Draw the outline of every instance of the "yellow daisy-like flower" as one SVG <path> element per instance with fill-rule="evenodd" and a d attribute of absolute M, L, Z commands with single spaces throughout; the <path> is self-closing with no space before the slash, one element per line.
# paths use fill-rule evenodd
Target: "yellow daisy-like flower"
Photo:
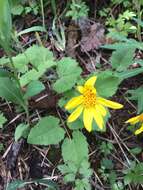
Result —
<path fill-rule="evenodd" d="M 141 127 L 135 131 L 135 135 L 137 135 L 143 132 L 143 113 L 141 114 L 131 118 L 130 119 L 126 121 L 126 123 L 130 123 L 132 125 L 136 125 L 134 124 L 140 123 L 141 125 Z"/>
<path fill-rule="evenodd" d="M 94 76 L 90 78 L 85 82 L 84 86 L 77 86 L 77 90 L 82 94 L 78 96 L 73 98 L 66 104 L 65 108 L 68 110 L 70 110 L 76 108 L 71 114 L 68 118 L 67 122 L 72 122 L 76 120 L 81 114 L 83 111 L 83 120 L 84 126 L 87 130 L 87 131 L 91 132 L 92 128 L 92 124 L 93 120 L 93 118 L 100 129 L 103 129 L 104 123 L 104 117 L 106 116 L 107 112 L 106 108 L 104 107 L 107 107 L 115 109 L 119 109 L 123 107 L 124 106 L 120 104 L 103 98 L 98 96 L 98 95 L 94 86 L 95 83 L 97 78 L 98 77 Z"/>

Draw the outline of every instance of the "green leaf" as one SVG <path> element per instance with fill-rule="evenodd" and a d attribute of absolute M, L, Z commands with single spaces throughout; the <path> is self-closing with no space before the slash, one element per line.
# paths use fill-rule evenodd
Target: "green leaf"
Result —
<path fill-rule="evenodd" d="M 33 81 L 29 83 L 27 87 L 26 94 L 25 92 L 24 98 L 27 99 L 38 94 L 45 89 L 45 87 L 42 82 L 38 81 Z"/>
<path fill-rule="evenodd" d="M 49 68 L 56 65 L 56 61 L 54 61 L 54 58 L 52 52 L 51 52 L 46 48 L 39 46 L 33 45 L 32 47 L 28 48 L 25 52 L 25 54 L 29 63 L 31 63 L 33 66 L 33 68 L 25 73 L 25 74 L 21 76 L 20 81 L 21 85 L 24 86 L 28 84 L 30 82 L 36 80 L 38 80 L 47 70 Z"/>
<path fill-rule="evenodd" d="M 7 120 L 3 114 L 4 113 L 0 113 L 0 128 L 2 128 L 4 124 Z"/>
<path fill-rule="evenodd" d="M 81 163 L 84 159 L 88 159 L 88 145 L 85 137 L 81 132 L 77 131 L 75 132 L 73 132 L 73 138 L 71 139 L 66 138 L 63 143 L 62 146 L 62 154 L 64 161 L 64 162 L 68 162 L 69 161 L 74 163 L 78 166 L 76 167 L 80 167 Z"/>
<path fill-rule="evenodd" d="M 50 190 L 59 190 L 59 189 L 56 183 L 50 180 L 46 179 L 42 178 L 44 179 L 38 179 L 30 181 L 21 180 L 17 180 L 10 183 L 9 184 L 7 188 L 5 189 L 8 190 L 15 190 L 20 189 L 30 184 L 34 183 L 38 183 L 49 187 L 50 188 L 52 189 Z"/>
<path fill-rule="evenodd" d="M 0 97 L 1 97 L 7 100 L 20 105 L 24 108 L 25 108 L 25 103 L 22 95 L 20 90 L 17 86 L 16 83 L 8 78 L 4 77 L 5 78 L 0 78 Z"/>
<path fill-rule="evenodd" d="M 6 50 L 10 49 L 9 48 L 11 36 L 12 24 L 11 13 L 9 4 L 8 0 L 0 0 L 0 43 L 3 47 Z"/>
<path fill-rule="evenodd" d="M 136 147 L 131 149 L 130 150 L 130 151 L 132 154 L 137 155 L 141 153 L 142 152 L 142 148 L 140 147 Z"/>
<path fill-rule="evenodd" d="M 15 15 L 21 15 L 24 10 L 24 7 L 22 5 L 18 4 L 14 6 L 12 6 L 11 11 L 12 14 Z"/>
<path fill-rule="evenodd" d="M 126 69 L 129 65 L 133 64 L 133 60 L 134 54 L 136 48 L 134 47 L 127 48 L 125 47 L 123 48 L 117 49 L 117 50 L 113 52 L 110 60 L 113 68 L 117 70 L 118 71 L 122 71 L 126 70 Z"/>
<path fill-rule="evenodd" d="M 88 180 L 89 179 L 76 179 L 75 184 L 76 188 L 75 186 L 75 190 L 91 190 L 91 186 Z"/>
<path fill-rule="evenodd" d="M 14 65 L 17 70 L 22 73 L 26 72 L 28 69 L 28 63 L 30 62 L 28 58 L 25 53 L 21 53 L 16 56 L 14 57 L 13 58 Z M 10 64 L 9 65 L 10 67 Z"/>
<path fill-rule="evenodd" d="M 77 172 L 77 168 L 74 163 L 70 162 L 67 164 L 59 165 L 58 168 L 62 173 L 63 174 L 72 173 L 76 173 Z M 71 168 L 71 166 L 72 166 L 72 167 Z"/>
<path fill-rule="evenodd" d="M 82 118 L 78 118 L 77 120 L 71 123 L 67 123 L 68 127 L 72 130 L 76 130 L 81 129 L 84 127 L 82 120 Z"/>
<path fill-rule="evenodd" d="M 58 144 L 64 137 L 65 132 L 64 131 L 59 125 L 59 119 L 55 118 L 57 117 L 50 116 L 49 117 L 45 117 L 40 120 L 31 130 L 29 134 L 27 142 L 31 144 L 43 145 Z"/>
<path fill-rule="evenodd" d="M 16 56 L 12 57 L 14 65 L 17 70 L 22 73 L 26 72 L 28 69 L 28 65 L 29 61 L 25 54 L 19 53 L 21 54 L 19 54 Z M 10 61 L 9 58 L 3 57 L 0 59 L 0 65 L 5 66 L 11 67 Z"/>
<path fill-rule="evenodd" d="M 132 77 L 137 75 L 143 72 L 143 67 L 139 67 L 141 68 L 131 69 L 133 70 L 128 70 L 121 72 L 115 73 L 118 78 L 119 76 L 120 80 L 124 80 L 124 79 Z"/>
<path fill-rule="evenodd" d="M 18 36 L 22 36 L 20 35 L 26 34 L 30 32 L 39 32 L 37 31 L 42 32 L 46 32 L 45 28 L 44 28 L 41 26 L 35 26 L 28 28 L 21 31 L 16 35 Z"/>
<path fill-rule="evenodd" d="M 0 68 L 0 78 L 3 77 L 12 77 L 12 74 L 5 69 Z"/>
<path fill-rule="evenodd" d="M 107 71 L 104 71 L 98 74 L 97 81 L 96 80 L 95 86 L 99 95 L 103 97 L 110 97 L 115 94 L 118 88 L 118 84 L 119 85 L 121 80 L 119 80 L 119 78 L 113 74 L 110 70 L 105 70 Z"/>
<path fill-rule="evenodd" d="M 138 107 L 138 113 L 141 113 L 143 110 L 143 87 L 140 87 L 135 90 L 129 90 L 127 91 L 127 95 L 130 100 L 134 100 L 137 101 Z"/>
<path fill-rule="evenodd" d="M 133 48 L 134 48 L 143 50 L 143 43 L 141 42 L 139 42 L 133 39 L 124 39 L 123 41 L 125 42 L 119 42 L 112 44 L 110 44 L 102 46 L 102 48 L 109 49 L 115 49 L 115 50 L 123 48 L 130 48 L 128 49 Z"/>
<path fill-rule="evenodd" d="M 79 183 L 83 182 L 82 183 L 83 190 L 88 190 L 90 189 L 89 178 L 90 178 L 92 174 L 92 170 L 88 167 L 90 167 L 90 165 L 88 161 L 88 144 L 85 137 L 82 133 L 78 131 L 74 131 L 72 134 L 72 139 L 66 138 L 63 143 L 62 146 L 62 153 L 63 159 L 65 164 L 63 165 L 58 166 L 58 168 L 62 173 L 64 175 L 64 181 L 67 182 L 74 182 L 76 187 L 74 188 L 76 189 L 78 185 L 78 181 Z"/>
<path fill-rule="evenodd" d="M 48 68 L 49 68 L 54 65 L 56 65 L 56 62 L 54 60 L 53 53 L 46 48 L 42 46 L 34 45 L 32 46 L 25 51 L 25 54 L 31 64 L 38 70 L 38 66 L 40 65 L 44 65 Z"/>
<path fill-rule="evenodd" d="M 113 169 L 114 166 L 112 160 L 104 158 L 103 158 L 101 162 L 101 165 L 105 167 L 107 169 Z"/>
<path fill-rule="evenodd" d="M 7 190 L 15 190 L 19 188 L 21 188 L 25 186 L 25 182 L 21 180 L 18 180 L 11 182 L 6 189 Z"/>
<path fill-rule="evenodd" d="M 81 68 L 79 67 L 77 62 L 74 60 L 70 58 L 64 58 L 58 62 L 57 67 L 57 71 L 59 79 L 57 80 L 53 86 L 55 91 L 59 92 L 57 93 L 62 93 L 66 91 L 71 89 L 75 84 L 80 76 L 81 72 Z"/>
<path fill-rule="evenodd" d="M 143 180 L 143 174 L 142 176 L 143 172 L 143 163 L 142 162 L 135 164 L 133 163 L 130 168 L 123 172 L 126 173 L 125 178 L 124 176 L 124 181 L 125 185 L 132 183 L 135 184 L 142 184 Z"/>
<path fill-rule="evenodd" d="M 87 179 L 91 177 L 92 173 L 92 169 L 90 169 L 90 165 L 87 159 L 84 159 L 86 160 L 82 160 L 84 161 L 82 162 L 80 167 L 79 172 L 83 177 L 87 178 Z"/>
<path fill-rule="evenodd" d="M 143 27 L 143 21 L 139 19 L 133 18 L 134 21 L 142 27 Z"/>
<path fill-rule="evenodd" d="M 64 176 L 64 181 L 67 182 L 73 182 L 75 179 L 75 174 L 71 173 L 67 174 Z"/>
<path fill-rule="evenodd" d="M 14 137 L 15 135 L 15 141 L 18 141 L 21 137 L 26 138 L 27 138 L 28 134 L 30 130 L 29 125 L 27 125 L 23 123 L 21 124 L 16 127 L 15 133 Z"/>
<path fill-rule="evenodd" d="M 0 143 L 0 152 L 4 150 L 5 148 L 4 149 L 4 144 Z"/>

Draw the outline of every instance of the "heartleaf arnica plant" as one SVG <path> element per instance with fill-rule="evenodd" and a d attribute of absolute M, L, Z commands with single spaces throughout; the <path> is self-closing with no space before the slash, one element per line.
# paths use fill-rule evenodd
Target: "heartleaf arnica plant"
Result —
<path fill-rule="evenodd" d="M 99 96 L 94 86 L 97 78 L 95 75 L 87 80 L 83 86 L 77 86 L 77 88 L 78 92 L 82 95 L 80 95 L 71 99 L 65 106 L 66 109 L 69 110 L 75 109 L 70 115 L 67 120 L 69 123 L 75 121 L 83 112 L 83 120 L 84 126 L 88 132 L 91 132 L 92 130 L 92 126 L 93 120 L 96 122 L 97 126 L 101 129 L 103 129 L 104 123 L 104 119 L 107 114 L 107 110 L 106 107 L 115 109 L 119 109 L 123 107 L 123 105 L 116 102 L 111 101 L 103 98 Z"/>

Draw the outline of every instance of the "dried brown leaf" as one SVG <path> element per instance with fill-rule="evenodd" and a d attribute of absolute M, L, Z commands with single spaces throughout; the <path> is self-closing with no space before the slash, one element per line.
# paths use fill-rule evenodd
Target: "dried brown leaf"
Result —
<path fill-rule="evenodd" d="M 86 30 L 90 32 L 86 32 L 84 28 L 84 30 L 82 30 L 81 47 L 81 51 L 86 52 L 90 51 L 94 49 L 99 49 L 101 45 L 103 45 L 105 42 L 104 32 L 105 30 L 103 26 L 99 23 L 95 23 L 89 27 L 91 28 L 90 29 Z"/>

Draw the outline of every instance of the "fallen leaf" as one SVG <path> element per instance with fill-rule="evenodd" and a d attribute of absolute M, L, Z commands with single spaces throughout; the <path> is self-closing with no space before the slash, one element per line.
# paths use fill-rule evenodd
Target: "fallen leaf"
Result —
<path fill-rule="evenodd" d="M 89 29 L 86 25 L 86 29 L 85 27 L 83 31 L 83 26 L 82 29 L 80 25 L 80 28 L 82 32 L 81 45 L 80 43 L 81 49 L 82 52 L 86 52 L 90 51 L 94 49 L 99 49 L 101 45 L 103 45 L 105 42 L 105 38 L 104 34 L 105 30 L 103 26 L 99 23 L 95 23 L 91 25 L 90 24 L 90 28 Z M 87 25 L 89 26 L 89 24 Z"/>

